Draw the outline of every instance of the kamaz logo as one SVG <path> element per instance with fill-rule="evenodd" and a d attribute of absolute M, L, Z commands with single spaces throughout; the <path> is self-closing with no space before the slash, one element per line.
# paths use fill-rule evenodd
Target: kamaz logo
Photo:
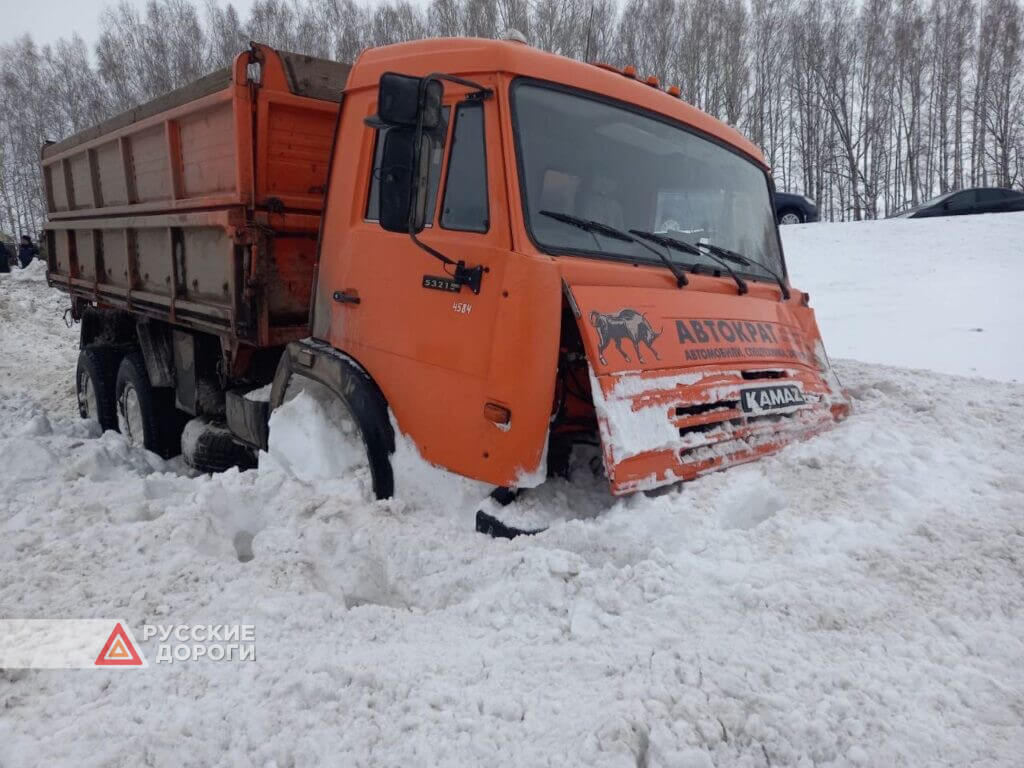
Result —
<path fill-rule="evenodd" d="M 756 412 L 783 408 L 806 403 L 797 385 L 776 385 L 742 390 L 742 409 L 746 412 Z"/>

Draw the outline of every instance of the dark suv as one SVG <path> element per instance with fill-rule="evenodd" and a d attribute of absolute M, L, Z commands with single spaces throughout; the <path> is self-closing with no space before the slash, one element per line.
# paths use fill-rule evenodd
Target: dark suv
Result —
<path fill-rule="evenodd" d="M 813 222 L 818 220 L 818 209 L 814 201 L 806 196 L 776 191 L 774 195 L 776 215 L 779 225 Z"/>
<path fill-rule="evenodd" d="M 904 218 L 915 218 L 1024 211 L 1024 193 L 1010 189 L 998 188 L 973 188 L 945 193 L 894 216 Z"/>

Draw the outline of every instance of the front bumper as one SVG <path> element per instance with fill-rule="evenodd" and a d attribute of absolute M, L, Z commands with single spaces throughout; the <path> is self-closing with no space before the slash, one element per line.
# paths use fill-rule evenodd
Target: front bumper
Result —
<path fill-rule="evenodd" d="M 663 370 L 656 375 L 598 376 L 591 371 L 591 385 L 602 438 L 604 463 L 613 494 L 624 494 L 693 479 L 705 473 L 752 461 L 826 429 L 849 414 L 849 405 L 830 369 L 826 375 L 801 366 L 685 371 L 666 375 Z M 742 406 L 744 393 L 767 389 L 799 391 L 801 403 L 782 403 L 764 410 L 746 411 Z"/>

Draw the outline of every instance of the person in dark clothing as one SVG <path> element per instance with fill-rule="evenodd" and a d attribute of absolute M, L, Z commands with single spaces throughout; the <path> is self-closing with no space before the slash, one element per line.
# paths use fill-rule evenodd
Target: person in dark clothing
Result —
<path fill-rule="evenodd" d="M 0 239 L 0 273 L 10 273 L 10 260 L 11 254 L 6 245 L 7 244 Z"/>
<path fill-rule="evenodd" d="M 31 262 L 33 258 L 39 255 L 39 249 L 32 241 L 30 235 L 23 235 L 21 239 L 21 243 L 19 247 L 18 258 L 22 269 L 26 268 Z"/>

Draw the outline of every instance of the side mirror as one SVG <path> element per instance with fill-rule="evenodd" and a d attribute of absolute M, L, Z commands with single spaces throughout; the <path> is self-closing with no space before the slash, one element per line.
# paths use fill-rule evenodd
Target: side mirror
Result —
<path fill-rule="evenodd" d="M 378 90 L 378 120 L 386 125 L 412 127 L 421 126 L 424 131 L 429 132 L 436 130 L 441 124 L 441 106 L 443 95 L 443 86 L 440 80 L 433 78 L 420 78 L 394 73 L 385 73 L 380 78 Z"/>
<path fill-rule="evenodd" d="M 419 78 L 386 72 L 380 79 L 378 93 L 378 114 L 368 121 L 381 130 L 384 143 L 381 159 L 379 186 L 379 223 L 384 230 L 395 232 L 419 233 L 425 227 L 427 188 L 432 150 L 440 139 L 442 116 L 443 84 L 435 78 Z"/>
<path fill-rule="evenodd" d="M 427 191 L 427 180 L 429 176 L 429 164 L 433 146 L 430 137 L 424 134 L 418 134 L 414 128 L 392 127 L 386 130 L 380 169 L 378 208 L 380 226 L 387 231 L 419 233 L 425 227 Z"/>

